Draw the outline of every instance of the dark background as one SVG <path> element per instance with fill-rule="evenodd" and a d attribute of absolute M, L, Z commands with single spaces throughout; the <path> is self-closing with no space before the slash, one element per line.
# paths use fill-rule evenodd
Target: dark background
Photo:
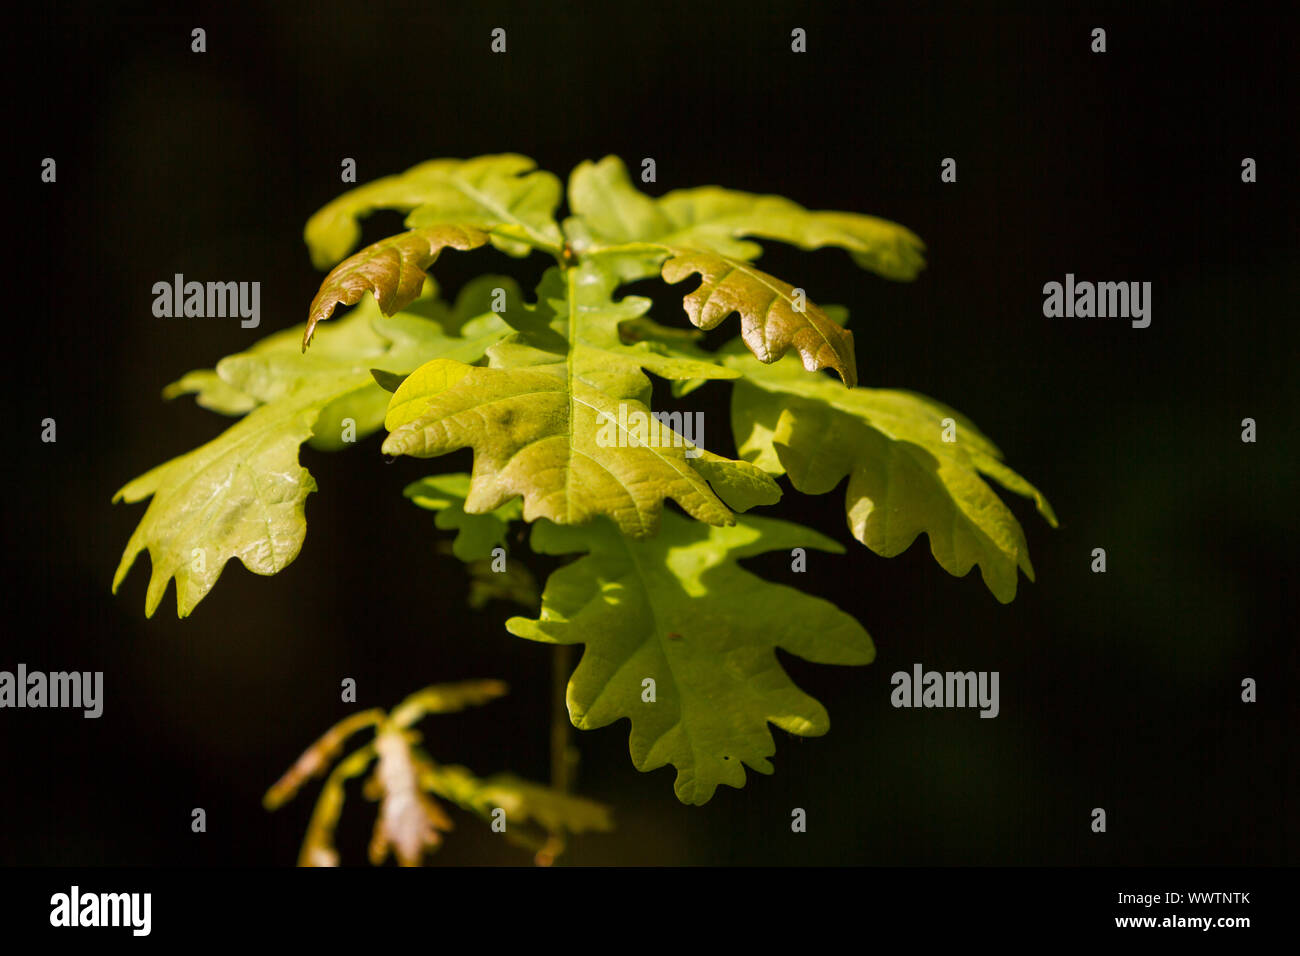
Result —
<path fill-rule="evenodd" d="M 899 220 L 927 240 L 929 266 L 915 283 L 892 284 L 856 269 L 843 252 L 768 247 L 764 268 L 852 311 L 862 383 L 923 391 L 967 413 L 1052 500 L 1063 525 L 1054 532 L 1016 498 L 1039 578 L 1003 607 L 974 575 L 950 578 L 919 543 L 888 561 L 851 541 L 840 491 L 812 500 L 791 492 L 771 513 L 816 526 L 847 543 L 845 557 L 813 555 L 809 573 L 791 582 L 784 558 L 752 560 L 750 568 L 837 601 L 873 633 L 879 658 L 869 669 L 821 667 L 783 656 L 798 684 L 828 705 L 834 727 L 823 739 L 777 736 L 776 772 L 690 808 L 673 798 L 671 768 L 641 776 L 628 760 L 625 723 L 581 735 L 580 791 L 615 806 L 618 832 L 576 840 L 569 863 L 1248 864 L 1296 862 L 1295 715 L 1296 369 L 1295 26 L 1234 6 L 1213 14 L 1158 4 L 1144 20 L 1105 7 L 1077 16 L 982 14 L 919 7 L 900 17 L 847 4 L 538 4 L 527 7 L 313 3 L 299 14 L 265 4 L 236 17 L 221 3 L 161 17 L 142 5 L 93 16 L 55 5 L 9 29 L 9 120 L 8 420 L 4 566 L 6 622 L 0 668 L 104 670 L 105 716 L 30 710 L 0 712 L 0 862 L 11 864 L 293 863 L 317 789 L 271 815 L 259 798 L 309 741 L 355 707 L 339 703 L 339 681 L 356 678 L 362 706 L 388 706 L 425 683 L 494 675 L 514 688 L 502 702 L 423 725 L 435 758 L 546 779 L 549 649 L 506 634 L 507 604 L 469 613 L 462 566 L 436 551 L 432 518 L 401 498 L 404 483 L 469 457 L 384 464 L 376 438 L 343 455 L 302 454 L 322 489 L 308 500 L 309 533 L 301 557 L 278 578 L 256 578 L 234 562 L 190 619 L 178 622 L 171 590 L 153 620 L 144 619 L 145 555 L 114 598 L 108 590 L 120 552 L 145 506 L 109 505 L 113 492 L 135 475 L 214 436 L 227 422 L 183 400 L 160 402 L 165 383 L 303 319 L 318 282 L 300 238 L 305 218 L 340 191 L 340 159 L 355 157 L 362 183 L 433 157 L 521 151 L 562 176 L 584 158 L 657 159 L 655 193 L 710 182 Z M 941 670 L 1000 670 L 1002 714 L 891 709 L 889 675 L 916 662 Z M 175 274 L 262 282 L 262 324 L 153 318 L 151 286 Z M 1070 272 L 1082 279 L 1151 281 L 1153 322 L 1043 318 L 1041 286 Z M 437 863 L 525 863 L 527 857 L 460 812 Z M 507 271 L 531 285 L 546 263 L 480 252 L 444 256 L 434 271 L 446 291 L 485 271 Z M 374 812 L 352 789 L 339 834 L 345 862 L 361 863 Z M 714 450 L 728 454 L 724 384 L 700 391 Z M 681 323 L 680 294 L 658 296 L 660 321 Z M 366 242 L 400 229 L 398 214 L 368 221 Z M 488 52 L 494 26 L 508 29 L 508 55 Z M 1108 29 L 1108 53 L 1089 52 L 1091 27 Z M 1109 573 L 1089 573 L 1092 548 L 1107 548 Z M 790 833 L 790 808 L 807 809 L 809 832 Z M 791 28 L 808 30 L 808 54 L 790 53 Z M 958 159 L 958 183 L 940 183 L 940 160 Z M 44 156 L 58 160 L 57 185 L 38 180 Z M 1259 681 L 1259 703 L 1240 703 L 1240 681 Z M 191 808 L 207 809 L 208 833 L 190 832 Z M 38 439 L 45 416 L 58 420 L 58 444 Z M 1258 444 L 1239 441 L 1245 416 L 1258 420 Z M 1240 182 L 1244 156 L 1258 160 L 1258 183 Z M 207 29 L 207 53 L 189 52 L 193 27 Z M 1090 809 L 1101 806 L 1110 830 L 1091 833 Z"/>

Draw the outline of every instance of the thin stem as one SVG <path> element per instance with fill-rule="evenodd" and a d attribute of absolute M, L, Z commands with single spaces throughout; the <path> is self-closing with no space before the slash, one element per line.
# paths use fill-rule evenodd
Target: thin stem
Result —
<path fill-rule="evenodd" d="M 552 661 L 552 697 L 550 742 L 551 770 L 550 776 L 552 788 L 562 793 L 570 793 L 573 787 L 578 754 L 572 742 L 572 730 L 567 705 L 567 686 L 572 667 L 572 645 L 561 645 L 554 646 Z"/>
<path fill-rule="evenodd" d="M 579 752 L 572 744 L 572 731 L 567 705 L 567 685 L 572 666 L 572 646 L 560 644 L 554 647 L 552 658 L 552 697 L 550 739 L 551 771 L 550 776 L 552 789 L 565 795 L 572 791 Z M 549 832 L 545 843 L 535 852 L 534 861 L 538 866 L 550 866 L 566 847 L 567 837 L 564 830 Z"/>
<path fill-rule="evenodd" d="M 642 241 L 629 242 L 607 245 L 594 245 L 582 251 L 585 255 L 592 256 L 603 254 L 618 253 L 657 252 L 671 253 L 675 251 L 675 247 L 660 242 Z"/>

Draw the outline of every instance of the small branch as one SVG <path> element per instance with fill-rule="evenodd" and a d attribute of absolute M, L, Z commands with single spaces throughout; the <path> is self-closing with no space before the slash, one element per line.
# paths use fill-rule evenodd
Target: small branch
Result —
<path fill-rule="evenodd" d="M 551 769 L 550 776 L 551 787 L 559 793 L 566 794 L 572 792 L 579 753 L 572 743 L 572 727 L 567 706 L 567 686 L 572 667 L 573 647 L 561 644 L 554 647 L 552 658 L 552 696 L 550 738 Z M 567 836 L 562 832 L 551 832 L 544 845 L 535 853 L 534 862 L 540 866 L 550 866 L 565 849 Z"/>
<path fill-rule="evenodd" d="M 674 247 L 661 242 L 639 241 L 604 245 L 593 245 L 583 250 L 583 254 L 590 256 L 606 254 L 649 252 L 658 252 L 671 254 L 677 251 Z"/>

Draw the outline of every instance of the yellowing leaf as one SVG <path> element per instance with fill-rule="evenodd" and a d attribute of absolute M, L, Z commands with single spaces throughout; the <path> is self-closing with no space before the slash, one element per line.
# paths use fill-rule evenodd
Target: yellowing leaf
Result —
<path fill-rule="evenodd" d="M 647 300 L 610 298 L 616 278 L 589 263 L 566 271 L 550 270 L 544 278 L 535 309 L 547 320 L 534 331 L 516 333 L 489 350 L 486 369 L 440 359 L 417 370 L 393 396 L 385 423 L 391 433 L 383 445 L 385 453 L 432 457 L 467 447 L 475 449 L 474 467 L 464 509 L 472 515 L 491 511 L 522 495 L 525 521 L 545 517 L 560 523 L 582 523 L 600 514 L 612 517 L 626 534 L 653 534 L 664 498 L 672 498 L 692 515 L 711 524 L 729 524 L 732 515 L 686 455 L 687 444 L 674 429 L 654 427 L 655 441 L 633 433 L 626 421 L 653 421 L 647 404 L 651 385 L 640 369 L 651 368 L 659 375 L 687 378 L 731 378 L 736 373 L 717 364 L 666 356 L 620 341 L 619 324 L 646 311 Z M 769 487 L 775 500 L 776 484 L 746 463 L 731 463 L 729 474 L 745 473 L 753 485 Z"/>
<path fill-rule="evenodd" d="M 656 200 L 646 196 L 633 187 L 623 162 L 611 155 L 597 163 L 585 162 L 575 169 L 569 185 L 570 204 L 597 241 L 605 243 L 653 243 L 668 247 L 707 250 L 730 259 L 753 260 L 762 251 L 757 244 L 740 237 L 752 236 L 786 242 L 808 250 L 832 245 L 847 250 L 859 266 L 891 279 L 912 280 L 923 266 L 924 243 L 912 232 L 897 223 L 867 215 L 836 211 L 813 212 L 781 196 L 754 194 L 711 186 L 676 190 Z"/>
<path fill-rule="evenodd" d="M 151 470 L 124 486 L 113 499 L 133 502 L 153 498 L 128 543 L 114 578 L 115 592 L 141 551 L 148 549 L 153 567 L 146 600 L 146 614 L 152 617 L 172 577 L 176 577 L 178 615 L 185 618 L 214 585 L 228 560 L 236 557 L 252 572 L 270 576 L 297 558 L 305 536 L 305 498 L 317 488 L 313 477 L 298 463 L 298 446 L 309 440 L 323 448 L 344 448 L 343 422 L 349 419 L 358 439 L 379 427 L 389 396 L 370 375 L 373 368 L 403 374 L 440 353 L 474 361 L 508 330 L 494 315 L 466 323 L 461 330 L 471 337 L 447 336 L 437 322 L 407 313 L 382 319 L 373 302 L 356 309 L 322 336 L 322 347 L 305 356 L 297 350 L 298 329 L 275 334 L 248 351 L 221 361 L 215 371 L 227 394 L 246 396 L 253 410 L 209 443 Z M 211 390 L 213 385 L 190 381 L 187 387 Z"/>
<path fill-rule="evenodd" d="M 697 272 L 703 277 L 700 286 L 685 299 L 685 309 L 693 324 L 706 331 L 713 328 L 735 311 L 741 315 L 743 341 L 760 362 L 771 363 L 793 348 L 798 351 L 807 370 L 814 371 L 827 367 L 834 369 L 849 388 L 856 384 L 856 367 L 852 334 L 834 322 L 811 301 L 797 302 L 793 287 L 742 262 L 711 253 L 683 252 L 667 260 L 662 267 L 663 279 L 674 284 Z"/>
<path fill-rule="evenodd" d="M 840 212 L 811 212 L 782 197 L 756 195 L 711 187 L 673 192 L 655 201 L 634 188 L 620 159 L 610 156 L 599 163 L 585 163 L 576 168 L 570 183 L 570 202 L 576 214 L 565 222 L 565 232 L 578 252 L 595 258 L 607 253 L 639 251 L 639 268 L 624 269 L 623 281 L 646 277 L 659 267 L 666 282 L 675 283 L 696 272 L 702 276 L 701 286 L 684 300 L 690 320 L 701 329 L 712 329 L 733 312 L 741 313 L 743 341 L 761 362 L 773 362 L 795 347 L 809 371 L 832 367 L 850 388 L 857 383 L 852 337 L 799 289 L 748 264 L 762 252 L 758 244 L 738 237 L 750 235 L 781 240 L 806 248 L 834 245 L 848 249 L 858 264 L 894 279 L 912 279 L 922 265 L 920 240 L 902 226 L 872 217 Z"/>
<path fill-rule="evenodd" d="M 330 316 L 338 303 L 350 305 L 359 301 L 366 291 L 371 291 L 383 314 L 391 315 L 410 304 L 419 294 L 428 276 L 425 270 L 436 260 L 443 249 L 449 247 L 461 250 L 476 248 L 487 241 L 487 234 L 477 229 L 454 225 L 439 225 L 413 230 L 375 243 L 335 267 L 325 279 L 311 305 L 303 339 L 303 350 L 310 344 L 316 325 Z"/>
<path fill-rule="evenodd" d="M 172 576 L 176 578 L 178 616 L 185 617 L 211 588 L 229 559 L 238 558 L 251 572 L 267 575 L 280 571 L 297 557 L 305 534 L 304 501 L 317 485 L 309 473 L 298 464 L 298 448 L 310 435 L 322 406 L 353 385 L 353 378 L 343 373 L 296 392 L 292 398 L 258 408 L 212 442 L 154 469 L 124 486 L 113 499 L 133 502 L 155 496 L 128 544 L 113 582 L 116 591 L 139 552 L 148 547 L 153 567 L 146 600 L 146 616 L 154 613 Z"/>
<path fill-rule="evenodd" d="M 659 207 L 671 224 L 667 233 L 657 240 L 670 245 L 701 246 L 733 258 L 752 259 L 758 254 L 754 242 L 735 241 L 743 235 L 782 241 L 806 250 L 832 246 L 847 250 L 857 265 L 890 279 L 911 280 L 924 268 L 924 244 L 914 233 L 899 224 L 868 215 L 835 211 L 812 212 L 781 196 L 751 194 L 712 186 L 673 191 L 659 200 Z"/>
<path fill-rule="evenodd" d="M 747 376 L 733 391 L 733 430 L 742 456 L 773 473 L 787 472 L 795 488 L 810 495 L 829 492 L 847 475 L 846 510 L 854 537 L 882 556 L 891 557 L 907 549 L 919 534 L 927 533 L 934 558 L 950 573 L 962 577 L 977 563 L 987 586 L 1000 602 L 1014 599 L 1018 567 L 1034 579 L 1024 533 L 1015 517 L 980 476 L 988 476 L 1011 491 L 1034 499 L 1041 514 L 1055 527 L 1056 518 L 1044 496 L 1002 462 L 1000 451 L 963 416 L 922 396 L 902 391 L 839 388 L 823 376 L 810 376 L 789 359 L 766 367 L 741 354 L 732 354 L 726 360 Z"/>

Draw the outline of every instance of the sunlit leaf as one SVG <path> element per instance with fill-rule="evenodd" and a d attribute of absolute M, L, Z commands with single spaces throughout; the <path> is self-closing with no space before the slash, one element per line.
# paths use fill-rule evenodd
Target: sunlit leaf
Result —
<path fill-rule="evenodd" d="M 561 239 L 553 214 L 561 196 L 561 182 L 551 173 L 534 170 L 535 162 L 517 154 L 499 154 L 466 160 L 442 159 L 422 163 L 401 174 L 385 177 L 351 190 L 327 204 L 310 219 L 304 232 L 315 266 L 328 269 L 349 253 L 361 238 L 358 220 L 381 208 L 409 212 L 406 225 L 413 228 L 456 224 L 494 232 L 493 245 L 513 255 L 527 255 L 531 243 L 549 245 L 558 249 Z"/>
<path fill-rule="evenodd" d="M 358 302 L 366 292 L 371 292 L 382 313 L 389 316 L 407 306 L 419 295 L 428 277 L 426 270 L 446 247 L 467 251 L 487 242 L 487 234 L 479 230 L 458 225 L 440 225 L 413 230 L 375 243 L 336 266 L 324 280 L 311 305 L 303 337 L 303 350 L 310 344 L 317 324 L 329 318 L 338 304 L 352 305 Z"/>
<path fill-rule="evenodd" d="M 641 369 L 669 378 L 733 378 L 737 373 L 718 364 L 668 356 L 620 340 L 619 325 L 644 313 L 649 301 L 633 297 L 612 299 L 617 277 L 592 263 L 565 270 L 549 270 L 539 288 L 539 301 L 533 308 L 547 319 L 534 331 L 516 333 L 489 349 L 487 368 L 438 359 L 416 370 L 393 395 L 385 424 L 391 433 L 383 445 L 386 454 L 434 457 L 470 446 L 475 462 L 464 510 L 474 515 L 492 511 L 521 496 L 525 521 L 544 517 L 560 523 L 582 523 L 600 515 L 610 516 L 626 534 L 653 534 L 665 498 L 673 499 L 695 518 L 714 524 L 729 524 L 732 515 L 687 455 L 687 441 L 672 428 L 660 428 L 648 409 L 650 382 Z M 747 472 L 752 484 L 770 488 L 770 501 L 777 496 L 776 484 L 745 462 L 731 464 L 731 473 Z M 623 423 L 630 420 L 652 423 L 653 436 L 637 435 Z"/>
<path fill-rule="evenodd" d="M 852 336 L 809 299 L 806 291 L 748 264 L 762 252 L 757 243 L 739 237 L 755 236 L 788 242 L 806 249 L 837 245 L 849 251 L 859 265 L 892 279 L 913 279 L 923 265 L 921 240 L 905 228 L 880 218 L 844 212 L 811 212 L 780 196 L 763 196 L 712 187 L 674 191 L 656 201 L 635 189 L 622 162 L 614 156 L 595 163 L 583 163 L 574 171 L 568 192 L 575 215 L 565 222 L 565 232 L 579 249 L 597 257 L 603 249 L 641 250 L 640 268 L 624 272 L 623 281 L 646 277 L 661 269 L 664 280 L 674 284 L 697 272 L 702 284 L 684 300 L 690 321 L 702 329 L 712 329 L 734 311 L 741 315 L 743 340 L 760 361 L 772 362 L 794 347 L 808 369 L 833 368 L 850 388 L 857 383 Z"/>
<path fill-rule="evenodd" d="M 852 334 L 835 323 L 812 301 L 799 302 L 793 287 L 742 262 L 712 253 L 686 252 L 669 258 L 662 267 L 664 280 L 675 284 L 697 272 L 703 280 L 697 289 L 685 298 L 685 309 L 693 324 L 706 331 L 715 327 L 733 312 L 741 314 L 742 340 L 761 362 L 771 363 L 793 348 L 799 353 L 807 370 L 834 369 L 849 387 L 856 384 L 856 366 Z"/>
<path fill-rule="evenodd" d="M 888 558 L 906 550 L 921 532 L 928 535 L 933 556 L 948 573 L 962 577 L 977 563 L 987 586 L 1000 602 L 1014 599 L 1019 567 L 1032 581 L 1034 577 L 1021 524 L 980 476 L 991 478 L 1010 491 L 1033 499 L 1044 518 L 1055 527 L 1056 517 L 1043 495 L 1001 461 L 1002 454 L 966 417 L 921 395 L 896 390 L 840 388 L 824 376 L 809 375 L 790 359 L 764 366 L 733 349 L 726 362 L 746 375 L 733 391 L 732 424 L 741 455 L 772 474 L 787 473 L 796 490 L 810 494 L 828 493 L 847 476 L 846 511 L 852 535 L 877 553 Z"/>
<path fill-rule="evenodd" d="M 596 239 L 608 243 L 651 242 L 667 246 L 711 251 L 730 259 L 753 260 L 761 251 L 759 244 L 741 238 L 747 236 L 776 240 L 809 250 L 829 246 L 846 249 L 859 266 L 891 279 L 912 280 L 923 266 L 924 244 L 913 232 L 896 223 L 868 215 L 836 211 L 811 212 L 785 197 L 755 194 L 711 186 L 675 190 L 656 200 L 639 192 L 633 185 L 620 158 L 611 155 L 598 162 L 585 162 L 575 169 L 569 185 L 570 204 Z"/>
<path fill-rule="evenodd" d="M 314 478 L 298 462 L 298 447 L 307 440 L 324 449 L 339 449 L 379 428 L 390 396 L 371 377 L 374 367 L 403 375 L 432 357 L 442 354 L 473 362 L 509 329 L 491 312 L 460 327 L 470 337 L 448 336 L 438 322 L 408 312 L 384 319 L 371 301 L 329 328 L 318 348 L 304 356 L 292 344 L 301 333 L 296 328 L 271 336 L 247 352 L 224 359 L 215 370 L 224 387 L 249 399 L 252 411 L 212 441 L 151 470 L 123 487 L 113 499 L 132 502 L 153 498 L 128 544 L 114 579 L 115 592 L 141 551 L 148 549 L 153 567 L 146 600 L 146 614 L 152 617 L 172 577 L 176 578 L 178 615 L 187 616 L 214 585 L 227 561 L 237 557 L 253 573 L 270 575 L 280 571 L 296 558 L 305 537 L 305 498 L 317 488 Z"/>

